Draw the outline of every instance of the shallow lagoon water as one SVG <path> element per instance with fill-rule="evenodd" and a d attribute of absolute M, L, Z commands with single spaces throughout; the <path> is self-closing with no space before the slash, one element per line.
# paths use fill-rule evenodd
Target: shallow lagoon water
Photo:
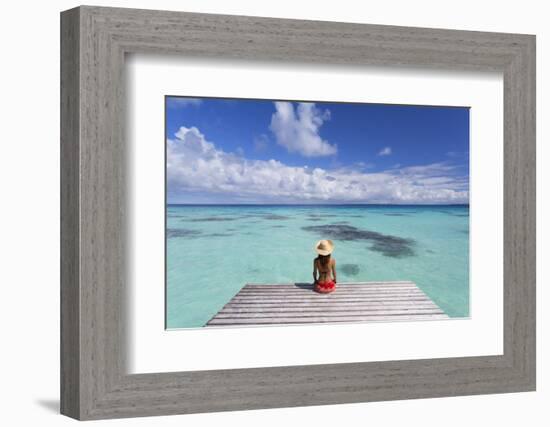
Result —
<path fill-rule="evenodd" d="M 333 256 L 336 260 L 338 281 L 375 281 L 412 280 L 451 317 L 469 317 L 469 206 L 337 205 L 169 205 L 166 212 L 167 264 L 167 328 L 200 328 L 248 282 L 267 283 L 311 282 L 315 243 L 322 238 L 332 239 L 336 245 Z"/>

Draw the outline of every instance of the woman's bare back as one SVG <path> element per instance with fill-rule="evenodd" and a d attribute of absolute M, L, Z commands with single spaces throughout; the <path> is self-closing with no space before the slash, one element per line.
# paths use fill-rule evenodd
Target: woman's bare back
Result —
<path fill-rule="evenodd" d="M 319 276 L 317 280 L 320 282 L 327 282 L 333 279 L 336 283 L 335 259 L 331 257 L 330 261 L 329 261 L 328 265 L 322 265 L 318 258 L 314 258 L 314 277 L 317 270 Z"/>

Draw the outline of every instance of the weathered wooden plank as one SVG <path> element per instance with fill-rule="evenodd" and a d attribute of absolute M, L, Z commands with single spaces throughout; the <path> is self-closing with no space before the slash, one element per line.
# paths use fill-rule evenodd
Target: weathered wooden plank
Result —
<path fill-rule="evenodd" d="M 217 317 L 223 314 L 263 313 L 315 313 L 346 312 L 357 312 L 362 313 L 374 311 L 383 312 L 391 312 L 404 311 L 408 312 L 415 311 L 420 311 L 437 310 L 438 312 L 442 312 L 442 310 L 433 304 L 420 307 L 412 305 L 405 307 L 378 307 L 374 306 L 368 307 L 359 307 L 351 308 L 344 305 L 336 306 L 337 307 L 330 306 L 325 308 L 321 307 L 300 307 L 302 308 L 278 306 L 280 307 L 263 308 L 254 306 L 250 308 L 224 308 L 218 312 Z"/>
<path fill-rule="evenodd" d="M 419 289 L 417 285 L 411 284 L 398 284 L 385 286 L 381 285 L 374 285 L 370 286 L 364 285 L 360 285 L 342 284 L 341 282 L 337 282 L 337 287 L 341 289 L 360 290 L 369 290 L 392 289 Z M 291 285 L 293 286 L 285 285 L 245 286 L 240 291 L 259 291 L 264 292 L 270 290 L 286 290 L 284 291 L 293 290 L 313 290 L 313 284 L 303 285 L 299 285 Z"/>
<path fill-rule="evenodd" d="M 301 298 L 297 297 L 279 298 L 245 298 L 237 297 L 232 300 L 232 302 L 237 302 L 245 304 L 248 303 L 252 304 L 257 303 L 264 303 L 275 302 L 280 303 L 289 302 L 299 302 L 303 301 L 318 302 L 327 301 L 342 302 L 346 301 L 350 302 L 363 301 L 367 302 L 370 301 L 429 301 L 429 298 L 425 296 L 391 297 L 376 296 L 368 297 L 330 297 L 326 295 L 320 295 L 317 299 L 310 297 L 305 297 Z"/>
<path fill-rule="evenodd" d="M 338 281 L 337 284 L 342 287 L 354 289 L 368 289 L 385 288 L 383 289 L 392 288 L 419 288 L 415 283 L 395 283 L 385 284 L 381 283 L 363 284 L 354 284 L 346 282 L 342 282 Z M 253 289 L 254 290 L 279 289 L 311 289 L 314 287 L 313 283 L 297 283 L 293 284 L 253 285 L 245 285 L 241 290 Z"/>
<path fill-rule="evenodd" d="M 283 304 L 234 304 L 230 303 L 225 305 L 221 310 L 258 310 L 281 309 L 297 310 L 298 311 L 314 308 L 320 310 L 326 310 L 332 308 L 346 308 L 352 310 L 356 310 L 367 309 L 371 307 L 405 308 L 413 307 L 424 308 L 438 307 L 432 302 L 423 302 L 417 303 L 417 301 L 405 301 L 403 302 L 384 302 L 381 304 L 377 302 L 371 303 L 351 303 L 337 304 L 331 303 L 325 304 L 309 303 Z"/>
<path fill-rule="evenodd" d="M 282 305 L 286 307 L 290 307 L 294 306 L 298 307 L 305 304 L 310 305 L 310 304 L 327 305 L 336 305 L 343 304 L 348 306 L 353 305 L 374 305 L 378 306 L 391 305 L 410 305 L 435 304 L 432 300 L 427 297 L 420 299 L 403 298 L 399 299 L 391 298 L 383 299 L 379 299 L 372 298 L 359 300 L 355 299 L 352 301 L 327 299 L 329 298 L 316 300 L 300 299 L 294 301 L 284 300 L 268 300 L 264 302 L 250 301 L 238 301 L 232 300 L 227 303 L 226 306 L 234 305 L 235 306 L 258 305 Z"/>
<path fill-rule="evenodd" d="M 371 292 L 367 291 L 360 291 L 356 292 L 350 291 L 341 291 L 337 289 L 329 295 L 332 298 L 340 297 L 359 296 L 367 297 L 372 296 L 386 296 L 390 297 L 395 296 L 397 297 L 402 296 L 411 296 L 418 295 L 423 296 L 426 294 L 417 290 L 389 292 L 385 291 L 375 291 Z M 312 294 L 312 290 L 308 292 L 279 292 L 273 293 L 269 292 L 263 293 L 239 293 L 238 298 L 248 298 L 248 299 L 269 297 L 278 298 L 284 298 L 291 297 L 300 298 L 313 296 L 317 298 L 318 294 Z"/>
<path fill-rule="evenodd" d="M 398 310 L 337 310 L 292 312 L 284 311 L 278 311 L 232 312 L 220 312 L 216 315 L 216 319 L 227 318 L 241 319 L 246 318 L 271 318 L 273 319 L 291 317 L 298 317 L 302 318 L 323 316 L 324 317 L 339 317 L 343 316 L 356 317 L 361 317 L 365 315 L 385 315 L 389 316 L 407 314 L 444 314 L 439 308 L 428 308 L 420 309 L 410 308 L 412 309 Z"/>
<path fill-rule="evenodd" d="M 365 285 L 367 284 L 358 284 L 354 285 L 347 283 L 338 282 L 337 286 L 341 288 L 360 289 L 381 289 L 404 288 L 419 288 L 413 283 L 396 283 L 387 285 L 379 284 Z M 244 290 L 253 290 L 257 291 L 274 290 L 284 290 L 286 291 L 290 289 L 302 290 L 309 290 L 313 289 L 313 284 L 301 284 L 299 285 L 247 285 L 241 289 Z"/>
<path fill-rule="evenodd" d="M 359 288 L 370 288 L 381 287 L 385 288 L 392 287 L 417 287 L 417 285 L 412 282 L 390 282 L 386 283 L 382 282 L 367 282 L 363 283 L 345 282 L 338 282 L 338 286 L 346 287 Z M 312 289 L 314 285 L 305 283 L 303 284 L 264 284 L 263 285 L 257 284 L 246 284 L 242 289 L 267 289 L 274 288 L 278 289 L 285 288 L 297 288 Z"/>
<path fill-rule="evenodd" d="M 422 291 L 416 288 L 404 289 L 375 289 L 371 290 L 365 289 L 346 289 L 340 288 L 336 285 L 335 291 L 330 295 L 339 295 L 348 293 L 357 294 L 382 294 L 386 293 L 393 294 L 419 292 L 423 293 Z M 302 290 L 274 291 L 270 290 L 262 291 L 253 291 L 247 290 L 239 293 L 238 295 L 264 295 L 268 294 L 273 295 L 281 294 L 283 295 L 287 294 L 308 295 L 315 295 L 313 290 Z"/>
<path fill-rule="evenodd" d="M 431 306 L 419 307 L 414 306 L 404 307 L 361 307 L 351 308 L 344 306 L 322 308 L 314 307 L 310 307 L 306 309 L 289 309 L 286 307 L 277 307 L 269 309 L 259 309 L 256 307 L 241 309 L 223 309 L 218 312 L 217 315 L 226 314 L 233 315 L 231 314 L 264 313 L 293 313 L 297 315 L 301 315 L 305 313 L 321 313 L 344 312 L 355 313 L 384 312 L 400 312 L 423 311 L 436 310 L 442 313 L 442 311 L 436 304 Z"/>
<path fill-rule="evenodd" d="M 386 287 L 387 286 L 416 286 L 415 282 L 407 281 L 383 282 L 353 282 L 337 281 L 344 286 L 362 287 L 363 286 L 369 287 L 380 286 Z M 313 283 L 309 282 L 298 282 L 294 283 L 280 283 L 258 284 L 248 283 L 243 287 L 250 288 L 254 287 L 257 288 L 280 287 L 311 287 Z"/>
<path fill-rule="evenodd" d="M 428 299 L 430 298 L 423 294 L 397 295 L 382 295 L 376 294 L 378 295 L 319 295 L 318 297 L 314 296 L 294 296 L 290 295 L 284 296 L 258 296 L 246 297 L 240 296 L 234 298 L 234 301 L 250 302 L 267 301 L 311 301 L 321 301 L 325 300 L 329 301 L 350 300 L 358 300 L 369 301 L 378 299 L 393 300 L 401 300 Z"/>
<path fill-rule="evenodd" d="M 216 317 L 208 322 L 208 326 L 223 325 L 250 325 L 273 324 L 289 324 L 312 323 L 324 323 L 347 322 L 381 321 L 396 320 L 402 321 L 405 320 L 409 321 L 416 320 L 441 320 L 448 319 L 448 316 L 443 314 L 419 314 L 411 315 L 406 314 L 402 315 L 393 315 L 389 316 L 385 315 L 344 316 L 338 317 L 328 317 L 326 316 L 302 318 L 298 317 L 274 318 L 269 317 L 258 319 L 254 318 L 240 319 L 228 318 L 230 319 L 219 319 Z"/>
<path fill-rule="evenodd" d="M 336 292 L 332 295 L 353 294 L 353 295 L 360 294 L 394 294 L 414 292 L 422 292 L 419 288 L 397 289 L 348 289 L 336 287 Z M 248 296 L 255 295 L 310 295 L 312 290 L 313 289 L 309 289 L 267 290 L 264 291 L 248 290 L 239 291 L 239 295 L 244 295 Z"/>

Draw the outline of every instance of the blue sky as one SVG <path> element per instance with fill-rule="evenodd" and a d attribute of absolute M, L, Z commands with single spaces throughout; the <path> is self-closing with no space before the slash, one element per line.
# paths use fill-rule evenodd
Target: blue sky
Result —
<path fill-rule="evenodd" d="M 167 177 L 168 203 L 409 203 L 432 204 L 468 203 L 469 181 L 469 109 L 465 107 L 447 107 L 371 104 L 201 98 L 166 97 Z"/>

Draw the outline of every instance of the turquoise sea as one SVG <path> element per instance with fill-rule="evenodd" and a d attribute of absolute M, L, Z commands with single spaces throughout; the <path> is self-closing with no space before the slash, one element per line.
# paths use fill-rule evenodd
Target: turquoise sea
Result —
<path fill-rule="evenodd" d="M 336 259 L 338 281 L 375 281 L 412 280 L 451 317 L 469 317 L 469 207 L 464 205 L 185 205 L 167 205 L 166 216 L 166 324 L 168 329 L 201 327 L 248 282 L 262 283 L 311 282 L 315 242 L 324 238 L 333 240 L 335 248 L 332 256 Z"/>

